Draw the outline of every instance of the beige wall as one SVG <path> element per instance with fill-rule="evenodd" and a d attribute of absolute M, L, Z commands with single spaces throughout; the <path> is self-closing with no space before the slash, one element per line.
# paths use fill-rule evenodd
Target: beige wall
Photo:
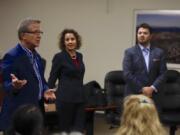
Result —
<path fill-rule="evenodd" d="M 16 28 L 20 20 L 26 17 L 30 16 L 42 19 L 42 28 L 44 32 L 40 48 L 38 50 L 42 56 L 47 60 L 46 78 L 48 78 L 51 66 L 51 62 L 53 55 L 59 51 L 57 46 L 58 38 L 58 34 L 65 28 L 73 28 L 77 30 L 82 37 L 83 41 L 83 46 L 80 51 L 84 54 L 84 61 L 86 65 L 85 83 L 89 81 L 94 80 L 98 81 L 103 88 L 105 74 L 109 71 L 114 70 L 118 70 L 122 69 L 122 62 L 124 50 L 129 47 L 132 46 L 134 34 L 134 10 L 139 9 L 166 9 L 170 10 L 173 9 L 177 10 L 180 9 L 180 0 L 0 0 L 0 51 L 1 55 L 10 48 L 14 46 L 18 40 L 17 39 Z"/>

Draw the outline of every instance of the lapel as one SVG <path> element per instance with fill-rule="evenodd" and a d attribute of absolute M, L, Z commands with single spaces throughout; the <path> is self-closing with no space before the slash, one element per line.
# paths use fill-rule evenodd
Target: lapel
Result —
<path fill-rule="evenodd" d="M 25 51 L 25 49 L 24 51 L 20 44 L 18 44 L 17 47 L 18 52 L 20 56 L 19 58 L 21 63 L 20 66 L 22 66 L 23 65 L 25 70 L 26 70 L 32 74 L 33 74 L 33 76 L 37 78 L 34 70 L 32 62 L 27 55 Z"/>
<path fill-rule="evenodd" d="M 41 58 L 39 54 L 38 54 L 36 50 L 34 56 L 35 54 L 36 58 L 37 62 L 39 71 L 42 78 L 43 74 L 43 68 Z"/>
<path fill-rule="evenodd" d="M 64 50 L 63 52 L 65 56 L 65 58 L 69 64 L 70 63 L 72 65 L 74 65 L 68 52 Z"/>
<path fill-rule="evenodd" d="M 138 53 L 136 53 L 138 56 L 141 63 L 142 61 L 143 68 L 146 72 L 147 74 L 148 72 L 146 65 L 145 60 L 140 47 L 138 46 L 140 45 L 136 45 L 136 52 Z"/>
<path fill-rule="evenodd" d="M 153 64 L 154 51 L 153 47 L 150 47 L 150 52 L 149 65 L 149 73 L 152 68 Z"/>
<path fill-rule="evenodd" d="M 81 69 L 82 65 L 81 58 L 80 60 L 80 56 L 76 51 L 76 56 L 78 60 L 80 65 L 79 66 L 81 67 L 77 68 L 76 66 L 73 62 L 71 58 L 71 57 L 67 51 L 63 51 L 65 55 L 65 59 L 67 60 L 70 65 L 71 63 L 71 66 L 77 70 Z"/>

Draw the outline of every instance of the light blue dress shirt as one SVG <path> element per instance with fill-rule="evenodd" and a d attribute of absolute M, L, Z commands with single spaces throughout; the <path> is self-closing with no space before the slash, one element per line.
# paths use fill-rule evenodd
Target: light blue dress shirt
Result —
<path fill-rule="evenodd" d="M 140 44 L 139 45 L 139 46 L 141 49 L 145 62 L 147 70 L 148 72 L 149 70 L 149 64 L 150 50 L 150 43 L 149 45 L 145 47 Z M 152 84 L 151 86 L 156 93 L 157 91 L 157 90 Z"/>

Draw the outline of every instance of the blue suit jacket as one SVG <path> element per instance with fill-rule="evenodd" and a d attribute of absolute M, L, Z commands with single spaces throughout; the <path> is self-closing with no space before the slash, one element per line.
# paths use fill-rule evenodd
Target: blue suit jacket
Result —
<path fill-rule="evenodd" d="M 2 65 L 3 71 L 3 85 L 6 95 L 3 102 L 2 111 L 0 114 L 0 130 L 2 130 L 6 129 L 9 125 L 12 113 L 21 105 L 26 104 L 33 104 L 38 106 L 39 105 L 39 101 L 38 97 L 39 93 L 39 82 L 35 74 L 32 63 L 31 62 L 26 53 L 19 44 L 5 54 Z M 27 84 L 20 89 L 17 90 L 13 88 L 11 81 L 11 77 L 10 74 L 12 73 L 16 75 L 18 79 L 25 79 L 27 80 Z M 38 66 L 40 70 L 40 74 L 44 85 L 43 87 L 45 91 L 48 88 L 43 74 L 43 69 L 41 61 L 41 57 L 37 53 L 38 61 Z"/>
<path fill-rule="evenodd" d="M 48 83 L 50 88 L 54 88 L 55 86 L 56 81 L 58 80 L 57 97 L 56 95 L 57 104 L 62 101 L 73 103 L 84 102 L 85 98 L 83 88 L 83 80 L 84 76 L 85 68 L 83 61 L 82 54 L 78 52 L 76 52 L 76 55 L 79 62 L 79 68 L 76 67 L 72 60 L 70 56 L 66 51 L 62 51 L 62 52 L 55 54 L 55 55 L 52 62 L 52 66 L 49 79 L 48 78 Z"/>
<path fill-rule="evenodd" d="M 165 73 L 167 69 L 166 65 L 164 52 L 161 49 L 153 47 L 150 47 L 149 69 L 149 71 L 147 71 L 147 70 L 144 58 L 141 50 L 139 46 L 137 45 L 133 47 L 126 50 L 123 62 L 123 71 L 124 77 L 126 81 L 125 94 L 126 96 L 130 94 L 138 94 L 142 93 L 142 88 L 145 86 L 149 86 L 153 85 L 158 91 L 160 88 L 162 83 L 164 82 L 165 78 Z"/>

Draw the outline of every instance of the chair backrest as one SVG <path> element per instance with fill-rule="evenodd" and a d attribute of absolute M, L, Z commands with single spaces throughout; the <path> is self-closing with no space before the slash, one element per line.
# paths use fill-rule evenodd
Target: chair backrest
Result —
<path fill-rule="evenodd" d="M 115 105 L 116 107 L 116 109 L 107 111 L 106 116 L 106 118 L 107 122 L 112 124 L 112 127 L 114 127 L 114 125 L 119 126 L 122 112 L 123 101 L 124 95 L 125 81 L 123 77 L 123 71 L 117 70 L 115 71 L 111 71 L 106 74 L 104 82 L 104 89 L 106 90 L 107 96 L 107 101 L 108 105 Z"/>
<path fill-rule="evenodd" d="M 123 77 L 123 71 L 117 70 L 115 71 L 111 71 L 106 74 L 104 82 L 104 87 L 106 90 L 107 96 L 107 100 L 108 104 L 122 105 L 120 104 L 122 104 L 124 95 L 125 81 Z"/>
<path fill-rule="evenodd" d="M 160 106 L 162 110 L 166 111 L 177 110 L 177 109 L 180 110 L 180 73 L 178 71 L 174 70 L 168 70 L 166 74 L 166 81 L 165 83 L 160 91 L 159 97 L 158 97 L 160 102 Z"/>
<path fill-rule="evenodd" d="M 98 82 L 97 83 L 94 79 L 93 81 L 91 81 L 85 84 L 84 86 L 84 90 L 86 98 L 86 107 L 99 107 L 106 106 L 107 104 L 106 95 L 106 91 L 105 93 L 104 89 L 102 89 Z"/>

